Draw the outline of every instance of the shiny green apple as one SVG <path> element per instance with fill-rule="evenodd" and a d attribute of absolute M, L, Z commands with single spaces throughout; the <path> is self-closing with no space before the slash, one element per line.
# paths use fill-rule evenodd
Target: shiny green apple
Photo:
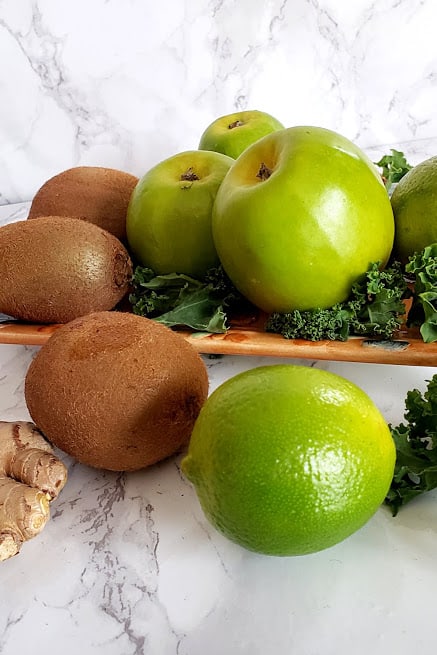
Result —
<path fill-rule="evenodd" d="M 214 199 L 223 180 L 234 160 L 220 153 L 195 150 L 179 153 L 157 164 L 140 179 L 133 191 L 127 211 L 126 226 L 128 245 L 137 262 L 152 269 L 159 274 L 163 274 L 175 272 L 200 277 L 211 267 L 219 263 L 212 235 L 211 218 Z"/>
<path fill-rule="evenodd" d="M 229 156 L 235 159 L 248 147 L 264 136 L 273 132 L 285 128 L 276 118 L 267 113 L 256 110 L 250 110 L 229 114 L 218 118 L 209 125 L 200 138 L 199 149 L 220 152 Z"/>
<path fill-rule="evenodd" d="M 258 307 L 268 312 L 287 312 L 297 309 L 326 308 L 345 300 L 349 295 L 353 284 L 375 261 L 385 266 L 391 253 L 394 236 L 394 220 L 389 197 L 376 167 L 359 148 L 343 136 L 324 128 L 300 126 L 281 130 L 266 136 L 248 148 L 233 164 L 218 192 L 214 207 L 212 223 L 215 245 L 224 269 L 239 291 Z"/>

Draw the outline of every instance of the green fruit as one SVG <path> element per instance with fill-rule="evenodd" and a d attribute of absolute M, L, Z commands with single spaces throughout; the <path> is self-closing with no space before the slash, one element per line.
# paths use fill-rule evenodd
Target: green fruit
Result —
<path fill-rule="evenodd" d="M 225 175 L 234 160 L 219 153 L 195 150 L 180 153 L 159 163 L 141 178 L 133 191 L 127 213 L 126 228 L 129 247 L 139 263 L 154 270 L 157 274 L 166 274 L 175 272 L 200 277 L 211 267 L 219 263 L 212 236 L 211 217 L 214 199 Z"/>
<path fill-rule="evenodd" d="M 395 223 L 394 255 L 405 264 L 410 256 L 437 241 L 437 155 L 420 163 L 411 169 L 399 182 L 393 192 L 391 199 Z"/>
<path fill-rule="evenodd" d="M 228 538 L 250 550 L 271 555 L 302 555 L 327 548 L 346 538 L 366 523 L 384 500 L 393 477 L 395 458 L 395 446 L 386 422 L 370 398 L 354 384 L 335 374 L 314 368 L 289 365 L 276 365 L 251 369 L 228 380 L 214 391 L 203 406 L 194 426 L 188 452 L 182 463 L 182 471 L 194 485 L 204 512 L 213 525 Z"/>
<path fill-rule="evenodd" d="M 277 119 L 267 113 L 255 110 L 250 110 L 228 114 L 217 119 L 208 126 L 200 138 L 199 149 L 220 152 L 236 159 L 247 147 L 266 135 L 275 131 L 285 128 Z"/>
<path fill-rule="evenodd" d="M 353 284 L 373 262 L 387 263 L 392 249 L 394 234 L 394 220 L 389 198 L 377 169 L 362 151 L 347 139 L 329 130 L 315 127 L 293 127 L 270 134 L 249 147 L 236 161 L 228 173 L 216 197 L 212 222 L 215 245 L 224 269 L 240 292 L 256 305 L 267 312 L 286 312 L 296 309 L 326 308 L 345 300 L 349 295 Z"/>

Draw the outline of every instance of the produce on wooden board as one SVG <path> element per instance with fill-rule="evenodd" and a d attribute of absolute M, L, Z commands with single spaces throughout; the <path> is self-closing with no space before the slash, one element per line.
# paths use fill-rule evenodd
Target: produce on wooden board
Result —
<path fill-rule="evenodd" d="M 272 312 L 266 320 L 266 331 L 280 334 L 288 339 L 304 339 L 310 341 L 330 340 L 345 341 L 351 336 L 362 336 L 390 340 L 404 327 L 419 327 L 423 342 L 428 343 L 437 341 L 437 244 L 433 243 L 411 256 L 405 265 L 392 256 L 383 270 L 378 262 L 370 263 L 366 272 L 356 279 L 346 300 L 327 308 L 314 307 L 308 310 L 294 310 L 290 312 Z M 246 310 L 252 314 L 255 309 L 235 287 L 220 264 L 206 272 L 203 277 L 196 278 L 175 272 L 161 276 L 151 268 L 139 265 L 135 267 L 130 300 L 135 313 L 152 318 L 170 326 L 183 326 L 214 333 L 224 333 L 229 329 L 233 315 Z M 392 149 L 391 154 L 384 156 L 376 165 L 381 167 L 384 179 L 388 188 L 397 183 L 412 169 L 401 152 Z M 415 215 L 419 210 L 420 198 L 414 193 L 416 204 L 412 202 L 410 206 Z M 437 191 L 437 182 L 435 190 L 429 189 L 430 197 Z"/>
<path fill-rule="evenodd" d="M 128 252 L 121 242 L 108 232 L 95 225 L 78 219 L 65 217 L 42 217 L 37 220 L 23 220 L 0 227 L 0 312 L 27 321 L 38 323 L 63 323 L 93 311 L 113 309 L 127 293 L 132 273 L 132 263 Z"/>
<path fill-rule="evenodd" d="M 208 393 L 208 378 L 205 364 L 191 345 L 181 336 L 159 323 L 124 312 L 97 312 L 75 320 L 59 328 L 38 352 L 29 367 L 25 382 L 25 398 L 31 418 L 52 443 L 81 462 L 90 466 L 119 471 L 131 471 L 149 466 L 179 451 L 188 443 L 194 423 Z"/>
<path fill-rule="evenodd" d="M 10 422 L 0 421 L 0 562 L 18 554 L 23 543 L 39 534 L 49 520 L 50 512 L 50 502 L 57 497 L 67 481 L 67 469 L 61 460 L 57 458 L 51 446 L 33 423 L 22 421 Z"/>
<path fill-rule="evenodd" d="M 81 219 L 95 224 L 111 233 L 123 242 L 126 242 L 126 213 L 131 194 L 138 181 L 137 177 L 126 172 L 111 168 L 92 166 L 78 166 L 63 171 L 46 181 L 37 192 L 32 201 L 28 217 L 30 219 L 46 216 L 64 216 Z"/>
<path fill-rule="evenodd" d="M 163 273 L 138 260 L 134 250 L 153 249 L 154 261 L 176 257 L 192 266 L 206 262 L 192 230 L 184 229 L 188 225 L 181 214 L 171 211 L 172 183 L 166 189 L 160 175 L 151 175 L 167 162 L 161 162 L 142 177 L 147 181 L 147 194 L 141 192 L 141 181 L 122 171 L 100 167 L 78 167 L 67 170 L 52 178 L 40 189 L 42 203 L 34 201 L 29 218 L 43 211 L 59 206 L 68 211 L 75 197 L 79 203 L 81 184 L 84 193 L 99 196 L 89 202 L 108 214 L 111 178 L 118 198 L 124 194 L 124 202 L 117 205 L 121 222 L 126 223 L 129 204 L 126 198 L 132 199 L 131 212 L 142 216 L 132 232 L 130 249 L 135 263 L 129 299 L 134 312 L 173 327 L 187 327 L 208 332 L 227 332 L 235 307 L 240 317 L 247 309 L 252 315 L 255 308 L 247 298 L 238 291 L 220 261 L 200 275 L 182 269 Z M 405 310 L 409 308 L 412 292 L 414 312 L 408 315 L 406 327 L 418 326 L 425 342 L 435 341 L 437 337 L 437 320 L 435 296 L 437 285 L 437 269 L 434 244 L 429 244 L 422 257 L 421 270 L 406 271 L 393 256 L 383 269 L 380 261 L 368 261 L 367 270 L 356 278 L 346 299 L 327 307 L 314 306 L 306 310 L 296 309 L 286 312 L 273 312 L 265 323 L 267 331 L 278 333 L 288 339 L 321 340 L 346 340 L 351 336 L 370 337 L 374 339 L 393 339 L 400 328 L 405 326 Z M 325 183 L 322 176 L 337 166 L 339 158 L 347 157 L 347 153 L 336 151 L 335 145 L 346 140 L 342 136 L 320 128 L 283 128 L 279 122 L 269 126 L 270 134 L 249 143 L 240 141 L 243 133 L 247 134 L 263 116 L 269 118 L 268 113 L 245 112 L 225 116 L 212 123 L 220 131 L 225 130 L 228 141 L 236 140 L 243 148 L 243 156 L 248 157 L 247 151 L 260 148 L 265 139 L 283 139 L 285 134 L 298 130 L 315 133 L 318 147 L 323 141 L 322 136 L 328 133 L 337 139 L 324 165 L 318 160 L 305 176 L 305 158 L 311 158 L 309 143 L 303 149 L 304 156 L 296 161 L 295 170 L 290 172 L 290 181 L 299 174 L 309 181 L 308 198 L 315 192 L 317 196 Z M 421 166 L 411 167 L 402 152 L 393 150 L 373 164 L 352 144 L 352 151 L 358 150 L 378 178 L 378 167 L 388 191 Z M 348 167 L 337 186 L 329 187 L 329 193 L 336 191 L 338 203 L 350 184 L 357 182 Z M 266 188 L 279 174 L 282 164 L 273 174 L 260 176 L 255 185 L 249 185 L 249 190 Z M 211 199 L 207 194 L 199 204 L 194 202 L 189 224 L 198 220 L 197 214 L 204 212 L 206 202 L 210 209 Z M 2 311 L 19 320 L 43 322 L 43 318 L 29 318 L 19 313 L 13 305 Z M 141 211 L 142 199 L 150 193 L 159 196 L 158 210 L 147 201 L 147 210 Z M 256 287 L 262 287 L 256 263 L 246 267 Z M 203 180 L 184 180 L 190 192 L 202 186 Z M 421 284 L 414 286 L 426 266 L 426 288 Z M 224 231 L 231 251 L 235 248 L 235 239 Z M 316 225 L 323 230 L 323 203 Z M 286 250 L 282 238 L 276 237 L 279 253 Z M 290 202 L 279 203 L 277 214 L 289 208 Z M 433 179 L 426 185 L 428 196 L 433 194 Z M 154 228 L 143 233 L 142 226 L 153 222 Z M 350 240 L 349 228 L 347 224 L 343 235 L 346 242 Z M 314 169 L 319 171 L 322 183 L 316 184 Z M 185 153 L 180 153 L 165 161 L 178 161 Z M 308 232 L 317 250 L 313 226 Z M 52 317 L 48 322 L 65 322 L 65 318 Z M 303 284 L 293 278 L 294 288 L 301 288 Z M 409 209 L 417 213 L 414 197 Z M 98 311 L 109 307 L 95 306 L 90 311 Z M 200 150 L 200 155 L 219 153 Z M 265 250 L 265 242 L 261 239 L 260 252 Z M 272 262 L 269 271 L 277 268 L 277 262 Z M 290 167 L 296 153 L 290 152 Z M 292 206 L 297 198 L 290 197 Z M 222 194 L 227 195 L 220 184 Z M 332 203 L 336 205 L 334 193 Z"/>
<path fill-rule="evenodd" d="M 347 301 L 335 305 L 331 308 L 302 311 L 297 310 L 287 313 L 272 312 L 266 319 L 266 331 L 282 334 L 286 339 L 304 339 L 314 341 L 324 339 L 344 341 L 351 335 L 375 336 L 389 339 L 405 320 L 406 309 L 403 299 L 410 297 L 410 292 L 401 267 L 397 262 L 381 271 L 377 264 L 373 264 L 366 273 L 357 280 Z M 224 333 L 229 328 L 233 315 L 244 312 L 255 315 L 258 311 L 235 288 L 221 266 L 209 270 L 202 280 L 179 274 L 157 275 L 151 269 L 137 266 L 134 272 L 132 288 L 129 298 L 135 313 L 152 318 L 169 326 L 185 325 L 194 329 L 215 333 Z"/>

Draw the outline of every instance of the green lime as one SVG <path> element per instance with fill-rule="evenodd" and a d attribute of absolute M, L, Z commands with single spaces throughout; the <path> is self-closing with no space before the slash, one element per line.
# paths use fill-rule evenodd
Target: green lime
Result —
<path fill-rule="evenodd" d="M 294 365 L 274 365 L 255 368 L 229 379 L 214 391 L 205 403 L 195 424 L 187 454 L 182 462 L 182 471 L 194 485 L 204 512 L 213 525 L 231 540 L 250 550 L 271 555 L 300 555 L 318 551 L 340 542 L 365 524 L 384 500 L 392 479 L 395 460 L 395 449 L 389 428 L 381 413 L 364 391 L 351 382 L 335 374 L 314 368 Z"/>
<path fill-rule="evenodd" d="M 395 230 L 394 253 L 399 260 L 405 263 L 410 256 L 437 241 L 437 155 L 420 163 L 411 169 L 399 182 L 393 192 L 391 199 L 395 222 Z"/>

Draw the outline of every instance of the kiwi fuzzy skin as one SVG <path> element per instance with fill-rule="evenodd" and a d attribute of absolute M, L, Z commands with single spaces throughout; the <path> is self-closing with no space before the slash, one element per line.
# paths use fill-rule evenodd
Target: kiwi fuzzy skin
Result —
<path fill-rule="evenodd" d="M 42 217 L 33 221 L 20 221 L 0 227 L 0 312 L 22 320 L 37 323 L 65 323 L 77 317 L 96 311 L 113 309 L 127 293 L 132 276 L 132 263 L 128 251 L 118 239 L 108 232 L 91 223 L 67 217 Z"/>
<path fill-rule="evenodd" d="M 30 219 L 54 215 L 81 219 L 95 224 L 108 231 L 126 244 L 126 218 L 128 206 L 132 192 L 138 182 L 138 177 L 116 169 L 93 166 L 78 166 L 63 171 L 46 181 L 37 192 L 32 201 L 28 217 Z"/>
<path fill-rule="evenodd" d="M 36 355 L 27 372 L 25 383 L 25 399 L 32 419 L 50 442 L 82 463 L 92 467 L 117 471 L 132 471 L 147 467 L 178 452 L 188 444 L 196 418 L 208 394 L 208 378 L 206 368 L 200 356 L 183 337 L 157 322 L 125 312 L 98 312 L 75 320 L 57 330 Z"/>

